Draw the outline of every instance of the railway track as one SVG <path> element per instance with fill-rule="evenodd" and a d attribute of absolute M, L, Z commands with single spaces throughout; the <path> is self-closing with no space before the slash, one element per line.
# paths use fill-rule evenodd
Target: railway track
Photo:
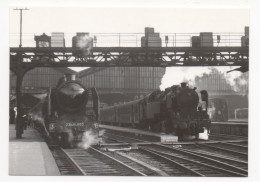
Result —
<path fill-rule="evenodd" d="M 83 174 L 83 175 L 106 176 L 146 176 L 145 174 L 141 172 L 127 164 L 103 152 L 92 147 L 91 147 L 86 150 L 84 149 L 66 149 L 64 150 L 66 154 L 70 157 L 71 161 L 80 168 Z"/>
<path fill-rule="evenodd" d="M 239 142 L 231 140 L 221 140 L 217 142 L 204 143 L 200 141 L 191 143 L 193 142 L 169 145 L 164 145 L 156 143 L 146 142 L 148 141 L 123 136 L 110 133 L 106 133 L 104 140 L 108 142 L 98 148 L 91 147 L 87 150 L 83 149 L 63 149 L 56 147 L 50 147 L 54 157 L 62 175 L 89 175 L 100 176 L 104 175 L 109 176 L 209 176 L 213 177 L 222 176 L 248 176 L 247 149 L 247 141 L 243 140 Z M 134 149 L 130 147 L 129 150 L 125 148 L 133 146 L 139 146 Z M 112 145 L 112 148 L 107 147 Z M 116 145 L 119 150 L 115 147 Z"/>
<path fill-rule="evenodd" d="M 223 157 L 221 162 L 218 157 L 215 156 L 215 157 L 208 155 L 207 156 L 203 154 L 191 152 L 187 150 L 184 150 L 176 148 L 172 148 L 167 146 L 161 145 L 156 144 L 156 145 L 145 145 L 141 147 L 141 150 L 145 150 L 147 152 L 152 152 L 156 154 L 161 155 L 180 163 L 181 164 L 188 168 L 205 176 L 247 176 L 248 172 L 248 171 L 241 167 L 243 164 L 247 167 L 247 164 L 242 162 L 230 159 L 229 158 L 230 163 L 227 163 Z M 234 163 L 238 163 L 241 165 L 240 167 L 232 165 L 234 161 Z"/>
<path fill-rule="evenodd" d="M 215 153 L 210 153 L 206 151 L 200 151 L 184 149 L 183 148 L 179 150 L 187 151 L 187 152 L 195 154 L 204 156 L 212 159 L 217 160 L 221 162 L 223 162 L 234 166 L 237 167 L 241 168 L 245 170 L 248 170 L 248 162 L 240 160 L 226 156 L 222 155 L 214 154 Z"/>
<path fill-rule="evenodd" d="M 83 175 L 83 174 L 80 168 L 76 165 L 75 164 L 71 159 L 64 151 L 63 149 L 56 145 L 49 145 L 49 148 L 52 153 L 53 156 L 60 171 L 61 175 Z"/>
<path fill-rule="evenodd" d="M 153 166 L 147 163 L 143 162 L 142 161 L 130 156 L 126 153 L 122 152 L 108 152 L 107 154 L 119 160 L 125 164 L 126 164 L 132 167 L 133 168 L 137 169 L 139 171 L 144 175 L 142 176 L 169 176 L 169 175 L 160 169 Z"/>
<path fill-rule="evenodd" d="M 243 140 L 248 141 L 248 138 L 243 136 L 230 135 L 218 134 L 210 134 L 209 139 L 212 140 L 233 140 L 231 139 L 238 140 Z"/>
<path fill-rule="evenodd" d="M 246 146 L 242 146 L 238 144 L 236 144 L 225 142 L 221 142 L 217 143 L 214 143 L 206 145 L 212 147 L 215 149 L 226 150 L 232 152 L 230 153 L 240 154 L 246 156 L 248 155 L 248 147 Z"/>
<path fill-rule="evenodd" d="M 211 143 L 199 144 L 194 143 L 192 144 L 182 144 L 180 148 L 176 147 L 172 148 L 164 145 L 160 145 L 162 147 L 167 150 L 161 153 L 162 149 L 155 149 L 157 148 L 150 149 L 151 146 L 158 146 L 158 144 L 150 145 L 145 146 L 149 148 L 144 148 L 145 144 L 140 144 L 138 145 L 143 146 L 139 149 L 146 152 L 153 152 L 153 155 L 167 155 L 163 157 L 171 158 L 175 158 L 172 160 L 185 160 L 189 166 L 191 162 L 195 167 L 196 165 L 195 170 L 198 170 L 199 176 L 247 176 L 248 171 L 247 153 L 238 152 L 235 149 L 241 148 L 247 151 L 247 146 L 243 145 L 239 145 L 237 142 L 233 143 L 227 142 L 221 141 L 223 142 L 215 142 Z M 123 143 L 130 142 L 129 144 L 134 141 L 140 142 L 144 142 L 144 141 L 137 139 L 130 138 L 111 134 L 113 140 L 119 142 Z M 177 151 L 179 156 L 172 156 L 172 153 L 176 153 Z M 210 145 L 217 145 L 218 147 L 217 153 L 215 147 Z M 233 151 L 227 147 L 233 147 L 234 151 Z M 177 144 L 172 146 L 178 146 Z M 179 154 L 182 153 L 182 156 Z M 243 156 L 241 159 L 241 155 Z M 198 165 L 202 164 L 202 166 Z M 203 172 L 199 172 L 202 170 Z"/>

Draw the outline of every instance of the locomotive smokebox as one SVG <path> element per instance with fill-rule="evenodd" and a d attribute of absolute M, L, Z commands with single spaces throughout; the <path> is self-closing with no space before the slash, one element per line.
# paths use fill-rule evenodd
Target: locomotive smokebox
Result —
<path fill-rule="evenodd" d="M 182 82 L 181 85 L 182 88 L 186 88 L 187 87 L 187 83 L 186 82 Z"/>

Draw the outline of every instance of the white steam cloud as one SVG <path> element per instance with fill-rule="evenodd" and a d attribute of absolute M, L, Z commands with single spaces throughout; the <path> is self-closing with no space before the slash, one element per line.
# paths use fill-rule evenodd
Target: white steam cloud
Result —
<path fill-rule="evenodd" d="M 93 38 L 88 36 L 89 35 L 87 35 L 79 37 L 78 42 L 77 40 L 76 46 L 81 48 L 83 51 L 83 53 L 85 56 L 90 55 L 93 48 Z"/>
<path fill-rule="evenodd" d="M 197 77 L 201 77 L 205 75 L 208 75 L 214 72 L 214 71 L 219 73 L 217 74 L 221 74 L 228 84 L 232 87 L 234 91 L 241 91 L 241 87 L 245 87 L 248 83 L 248 71 L 247 73 L 243 73 L 239 71 L 233 71 L 229 73 L 226 72 L 237 68 L 239 67 L 224 66 L 226 67 L 181 67 L 172 67 L 166 68 L 166 72 L 162 79 L 160 87 L 161 90 L 166 90 L 164 89 L 173 85 L 178 85 L 182 82 L 187 82 L 191 86 L 196 86 L 195 83 L 195 78 Z"/>
<path fill-rule="evenodd" d="M 87 149 L 93 145 L 99 143 L 100 140 L 99 137 L 103 136 L 105 132 L 105 130 L 103 130 L 99 131 L 99 134 L 94 132 L 94 131 L 90 129 L 90 130 L 85 131 L 83 134 L 81 142 L 78 143 L 78 147 L 83 149 Z"/>
<path fill-rule="evenodd" d="M 204 132 L 203 133 L 199 133 L 199 137 L 197 138 L 204 140 L 208 140 L 209 138 L 208 129 L 207 131 L 204 127 Z"/>
<path fill-rule="evenodd" d="M 182 82 L 188 82 L 191 86 L 196 76 L 202 76 L 204 72 L 205 73 L 209 73 L 212 71 L 208 68 L 210 67 L 168 67 L 167 69 L 166 67 L 166 72 L 162 79 L 160 87 L 161 90 L 166 90 L 164 89 L 173 85 L 178 85 Z"/>

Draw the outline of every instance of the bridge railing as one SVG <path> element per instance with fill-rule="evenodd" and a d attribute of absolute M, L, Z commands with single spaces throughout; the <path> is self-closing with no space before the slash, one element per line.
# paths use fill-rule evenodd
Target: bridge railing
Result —
<path fill-rule="evenodd" d="M 96 37 L 96 41 L 94 41 L 94 47 L 141 47 L 141 37 L 146 35 L 143 33 L 90 33 L 90 37 Z M 160 33 L 162 43 L 162 47 L 191 47 L 191 40 L 192 36 L 199 36 L 199 33 Z M 214 47 L 224 47 L 241 46 L 241 37 L 245 34 L 238 32 L 239 33 L 232 32 L 228 33 L 218 32 L 213 34 L 213 43 Z M 35 35 L 40 35 L 43 33 L 32 34 L 34 33 L 23 33 L 23 47 L 35 47 L 36 45 L 34 38 Z M 19 43 L 19 33 L 10 33 L 9 39 L 10 41 L 10 47 L 18 47 Z M 72 47 L 72 37 L 76 35 L 76 33 L 65 33 L 65 47 Z M 168 36 L 168 41 L 166 44 L 165 37 Z M 218 36 L 220 36 L 220 40 L 218 43 Z M 47 35 L 51 35 L 51 33 L 46 33 Z"/>

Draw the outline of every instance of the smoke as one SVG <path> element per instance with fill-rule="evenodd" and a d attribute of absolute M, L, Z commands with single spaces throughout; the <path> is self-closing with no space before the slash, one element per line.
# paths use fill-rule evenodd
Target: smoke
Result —
<path fill-rule="evenodd" d="M 86 35 L 78 37 L 78 42 L 77 40 L 76 46 L 81 48 L 83 52 L 84 56 L 90 55 L 93 48 L 93 38 L 88 36 L 89 35 Z"/>
<path fill-rule="evenodd" d="M 173 85 L 178 85 L 182 82 L 188 82 L 189 85 L 194 85 L 194 78 L 197 76 L 201 76 L 205 73 L 210 73 L 211 71 L 209 67 L 168 67 L 170 68 L 166 68 L 166 72 L 162 79 L 160 87 L 161 90 L 166 90 L 164 89 Z"/>
<path fill-rule="evenodd" d="M 237 91 L 243 94 L 243 95 L 247 95 L 248 93 L 248 87 L 249 73 L 247 72 L 243 74 L 242 74 L 238 77 L 234 79 L 234 85 L 235 91 Z"/>
<path fill-rule="evenodd" d="M 89 130 L 88 130 L 84 132 L 82 137 L 81 142 L 78 143 L 78 147 L 83 149 L 87 149 L 91 146 L 95 144 L 98 144 L 100 140 L 99 136 L 100 137 L 103 136 L 105 132 L 105 130 L 103 130 L 99 131 L 99 134 L 95 132 L 91 129 Z"/>
<path fill-rule="evenodd" d="M 216 74 L 220 76 L 223 80 L 225 80 L 227 84 L 231 86 L 231 89 L 244 95 L 247 94 L 248 82 L 248 71 L 247 73 L 243 73 L 238 71 L 233 71 L 229 73 L 226 72 L 237 68 L 239 67 L 228 66 L 230 67 L 184 67 L 186 68 L 172 67 L 166 68 L 166 72 L 161 82 L 160 89 L 162 90 L 173 85 L 177 85 L 181 83 L 182 82 L 187 82 L 191 86 L 196 86 L 197 88 L 196 81 L 202 78 L 206 78 L 208 76 L 212 74 Z"/>

